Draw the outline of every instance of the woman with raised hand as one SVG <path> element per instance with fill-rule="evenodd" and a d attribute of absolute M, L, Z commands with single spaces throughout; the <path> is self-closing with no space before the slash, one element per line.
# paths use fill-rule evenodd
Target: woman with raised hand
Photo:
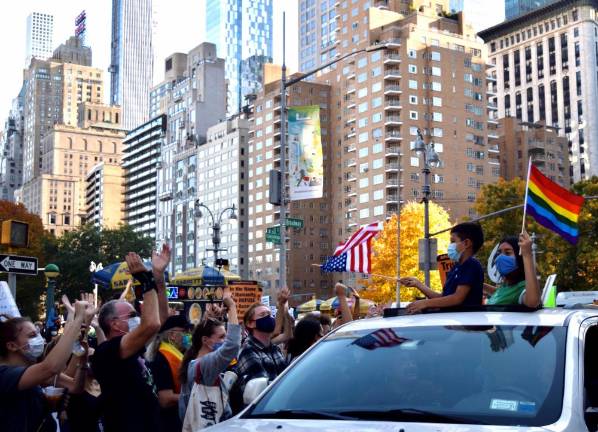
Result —
<path fill-rule="evenodd" d="M 8 317 L 0 322 L 0 407 L 0 424 L 4 432 L 43 432 L 56 430 L 56 424 L 51 416 L 41 387 L 56 378 L 57 386 L 63 386 L 61 374 L 66 367 L 75 342 L 79 338 L 82 324 L 90 320 L 95 312 L 94 308 L 87 302 L 76 302 L 74 319 L 66 324 L 64 332 L 54 348 L 41 362 L 37 363 L 38 358 L 44 353 L 45 341 L 30 319 L 18 317 L 12 318 Z"/>

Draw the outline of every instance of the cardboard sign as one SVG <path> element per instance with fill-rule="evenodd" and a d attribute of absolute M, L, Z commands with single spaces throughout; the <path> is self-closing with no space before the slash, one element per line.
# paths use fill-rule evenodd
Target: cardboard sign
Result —
<path fill-rule="evenodd" d="M 446 281 L 446 276 L 449 271 L 453 268 L 454 264 L 449 258 L 447 254 L 442 254 L 437 256 L 438 269 L 441 281 L 443 287 Z"/>
<path fill-rule="evenodd" d="M 0 281 L 0 314 L 7 315 L 11 317 L 19 317 L 21 316 L 14 299 L 11 293 L 8 283 L 4 281 Z"/>
<path fill-rule="evenodd" d="M 261 302 L 262 296 L 262 291 L 256 281 L 229 281 L 228 286 L 230 289 L 232 297 L 236 304 L 239 320 L 241 322 L 246 311 L 252 304 Z"/>

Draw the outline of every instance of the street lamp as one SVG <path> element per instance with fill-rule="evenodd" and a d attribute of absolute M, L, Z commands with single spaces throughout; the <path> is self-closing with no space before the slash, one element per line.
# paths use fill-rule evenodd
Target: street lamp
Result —
<path fill-rule="evenodd" d="M 214 215 L 210 209 L 204 204 L 198 200 L 196 200 L 194 206 L 194 215 L 196 222 L 204 216 L 200 208 L 202 207 L 207 210 L 212 222 L 212 237 L 213 249 L 206 249 L 214 251 L 215 265 L 218 258 L 218 251 L 226 251 L 226 249 L 220 249 L 220 240 L 221 242 L 220 234 L 222 219 L 224 215 L 227 211 L 230 211 L 229 220 L 236 220 L 237 218 L 235 205 L 234 204 L 230 207 L 225 208 L 219 215 L 218 219 L 215 219 Z"/>
<path fill-rule="evenodd" d="M 291 86 L 349 57 L 365 52 L 372 52 L 387 49 L 387 44 L 382 44 L 374 45 L 350 52 L 338 58 L 287 81 L 286 73 L 285 48 L 286 31 L 285 14 L 283 11 L 283 39 L 282 43 L 283 55 L 282 73 L 281 80 L 281 115 L 280 140 L 281 156 L 280 169 L 281 173 L 280 188 L 281 193 L 280 232 L 279 288 L 286 288 L 286 206 L 287 202 L 286 197 L 286 130 L 287 111 L 286 90 Z"/>
<path fill-rule="evenodd" d="M 54 297 L 56 285 L 56 279 L 59 275 L 59 269 L 57 265 L 53 264 L 49 264 L 45 267 L 44 271 L 47 281 L 46 309 L 46 329 L 49 330 L 54 327 L 54 321 L 56 313 L 54 307 Z"/>
<path fill-rule="evenodd" d="M 424 184 L 422 188 L 424 207 L 424 269 L 425 285 L 430 287 L 430 257 L 431 253 L 430 246 L 429 219 L 429 198 L 431 193 L 430 178 L 431 168 L 437 168 L 440 164 L 440 158 L 434 149 L 434 145 L 433 141 L 429 143 L 425 143 L 420 129 L 418 127 L 417 132 L 417 137 L 412 149 L 417 155 L 423 155 L 423 165 L 422 172 L 424 175 Z"/>

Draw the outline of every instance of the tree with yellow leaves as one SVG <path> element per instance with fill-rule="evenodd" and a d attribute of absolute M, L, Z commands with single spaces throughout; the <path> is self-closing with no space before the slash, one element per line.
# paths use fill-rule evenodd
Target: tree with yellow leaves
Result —
<path fill-rule="evenodd" d="M 396 299 L 397 255 L 397 215 L 393 214 L 392 218 L 384 223 L 384 228 L 372 242 L 372 260 L 371 273 L 390 277 L 394 279 L 389 279 L 373 276 L 369 279 L 361 281 L 365 288 L 362 296 L 378 303 L 385 303 Z M 423 272 L 419 270 L 418 257 L 418 240 L 424 236 L 424 203 L 408 202 L 402 209 L 400 217 L 401 269 L 400 277 L 415 276 L 422 280 L 424 277 Z M 430 232 L 432 233 L 446 229 L 452 226 L 449 220 L 449 215 L 446 210 L 437 204 L 429 202 Z M 413 301 L 420 291 L 413 288 L 401 287 L 401 301 Z M 438 241 L 438 253 L 444 253 L 448 247 L 450 236 L 448 231 L 436 237 Z M 431 271 L 431 288 L 437 291 L 441 290 L 441 283 L 438 271 Z"/>

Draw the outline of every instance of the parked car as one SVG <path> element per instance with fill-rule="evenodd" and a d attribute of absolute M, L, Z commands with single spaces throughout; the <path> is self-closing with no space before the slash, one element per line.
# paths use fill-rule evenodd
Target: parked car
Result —
<path fill-rule="evenodd" d="M 214 427 L 213 431 L 355 431 L 359 430 L 418 431 L 597 431 L 598 416 L 593 408 L 598 406 L 598 309 L 547 309 L 530 312 L 516 312 L 494 307 L 474 312 L 447 312 L 354 321 L 337 329 L 311 348 L 272 383 L 240 414 L 228 421 Z M 256 394 L 267 385 L 265 378 L 245 391 Z"/>

